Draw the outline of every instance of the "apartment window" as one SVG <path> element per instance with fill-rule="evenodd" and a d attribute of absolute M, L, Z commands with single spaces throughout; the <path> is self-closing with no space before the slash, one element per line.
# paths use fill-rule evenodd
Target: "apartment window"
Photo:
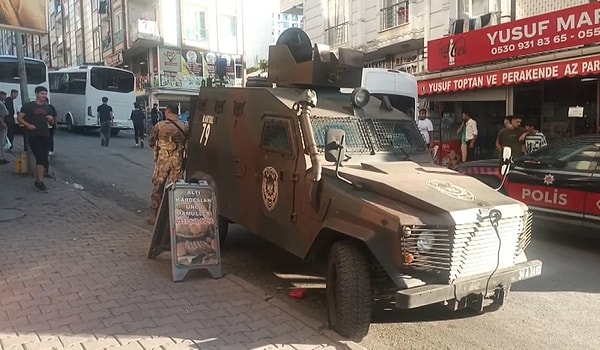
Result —
<path fill-rule="evenodd" d="M 81 21 L 81 4 L 79 1 L 75 3 L 75 7 L 74 12 L 75 22 L 76 28 L 82 28 Z"/>
<path fill-rule="evenodd" d="M 458 19 L 468 19 L 484 15 L 489 13 L 489 0 L 458 0 Z"/>
<path fill-rule="evenodd" d="M 220 35 L 227 37 L 236 37 L 237 35 L 237 20 L 236 16 L 223 15 L 219 18 L 221 18 L 220 25 Z"/>
<path fill-rule="evenodd" d="M 100 32 L 99 30 L 95 30 L 93 33 L 93 48 L 96 49 L 101 47 L 101 39 Z"/>
<path fill-rule="evenodd" d="M 349 15 L 349 0 L 328 0 L 327 28 L 325 32 L 329 45 L 339 45 L 348 42 L 348 35 L 349 27 L 348 29 Z"/>
<path fill-rule="evenodd" d="M 382 0 L 382 6 L 380 12 L 380 29 L 381 31 L 397 27 L 403 24 L 408 23 L 409 17 L 409 1 L 405 0 Z"/>
<path fill-rule="evenodd" d="M 118 12 L 114 14 L 113 23 L 114 39 L 114 43 L 115 45 L 123 42 L 124 37 L 123 34 L 123 16 L 121 12 Z"/>
<path fill-rule="evenodd" d="M 206 14 L 204 11 L 194 10 L 186 11 L 185 16 L 185 22 L 186 24 L 185 29 L 184 36 L 186 40 L 197 41 L 207 41 L 207 35 Z"/>

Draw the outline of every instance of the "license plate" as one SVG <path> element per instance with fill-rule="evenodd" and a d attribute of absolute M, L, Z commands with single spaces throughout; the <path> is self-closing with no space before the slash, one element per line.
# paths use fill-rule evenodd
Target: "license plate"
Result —
<path fill-rule="evenodd" d="M 524 280 L 532 278 L 541 275 L 542 270 L 542 266 L 543 265 L 539 264 L 538 265 L 530 266 L 523 268 L 519 271 L 519 276 L 518 280 Z"/>

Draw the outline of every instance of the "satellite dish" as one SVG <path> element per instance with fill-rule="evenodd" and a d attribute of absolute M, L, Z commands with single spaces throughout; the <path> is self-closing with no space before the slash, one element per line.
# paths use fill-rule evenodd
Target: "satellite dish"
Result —
<path fill-rule="evenodd" d="M 294 58 L 298 63 L 312 60 L 312 44 L 307 34 L 299 28 L 293 27 L 285 30 L 281 33 L 275 45 L 287 45 L 291 53 Z"/>

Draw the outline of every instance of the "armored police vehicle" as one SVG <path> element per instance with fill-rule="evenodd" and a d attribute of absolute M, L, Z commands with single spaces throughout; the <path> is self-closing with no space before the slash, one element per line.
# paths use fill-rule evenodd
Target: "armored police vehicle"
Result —
<path fill-rule="evenodd" d="M 207 87 L 200 90 L 191 124 L 186 181 L 205 179 L 215 186 L 219 203 L 221 239 L 225 239 L 228 223 L 236 223 L 302 258 L 320 261 L 327 266 L 326 284 L 329 326 L 343 336 L 359 340 L 368 333 L 373 300 L 390 298 L 398 308 L 409 309 L 440 302 L 456 310 L 468 307 L 480 310 L 502 306 L 512 284 L 541 274 L 542 261 L 527 261 L 524 251 L 531 239 L 531 216 L 527 206 L 496 191 L 477 180 L 434 164 L 413 118 L 393 108 L 386 98 L 374 99 L 361 85 L 363 53 L 340 48 L 338 58 L 326 46 L 312 45 L 306 34 L 298 29 L 291 29 L 281 35 L 276 45 L 270 46 L 268 85 L 261 87 Z M 351 88 L 352 94 L 343 93 L 342 88 Z"/>

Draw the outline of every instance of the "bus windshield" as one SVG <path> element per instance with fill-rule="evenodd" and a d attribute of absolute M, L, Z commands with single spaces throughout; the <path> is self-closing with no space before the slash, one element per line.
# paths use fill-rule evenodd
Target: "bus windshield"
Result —
<path fill-rule="evenodd" d="M 128 93 L 134 91 L 134 85 L 135 81 L 134 76 L 132 73 L 122 71 L 108 68 L 95 67 L 91 69 L 91 78 L 90 85 L 98 90 L 122 93 Z"/>
<path fill-rule="evenodd" d="M 0 58 L 0 82 L 5 83 L 10 83 L 19 84 L 19 74 L 18 65 L 16 59 L 12 59 Z M 26 64 L 27 84 L 41 84 L 46 82 L 46 65 L 42 62 L 36 62 L 26 61 L 25 66 Z"/>

